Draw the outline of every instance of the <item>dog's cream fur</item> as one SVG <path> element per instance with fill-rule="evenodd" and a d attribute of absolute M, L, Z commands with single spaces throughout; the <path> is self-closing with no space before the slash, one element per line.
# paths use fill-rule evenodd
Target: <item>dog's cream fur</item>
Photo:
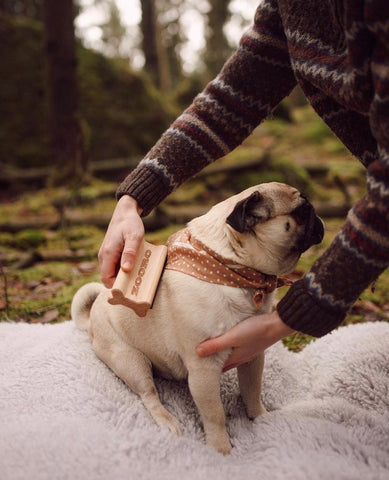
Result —
<path fill-rule="evenodd" d="M 107 302 L 111 292 L 98 283 L 91 283 L 84 286 L 75 294 L 71 309 L 71 314 L 78 327 L 87 330 L 91 338 L 96 355 L 112 369 L 141 399 L 158 425 L 167 427 L 176 434 L 180 434 L 180 427 L 175 417 L 169 413 L 161 403 L 153 379 L 153 372 L 168 378 L 181 379 L 188 378 L 190 390 L 202 418 L 207 442 L 223 454 L 230 453 L 231 446 L 225 423 L 225 417 L 220 395 L 220 379 L 223 365 L 230 353 L 230 349 L 205 358 L 199 358 L 195 352 L 196 346 L 207 338 L 218 336 L 249 316 L 271 311 L 275 293 L 266 295 L 264 303 L 259 311 L 254 307 L 252 290 L 210 284 L 177 271 L 166 270 L 163 274 L 153 307 L 144 318 L 139 318 L 132 310 L 120 305 L 111 305 Z M 240 264 L 252 267 L 264 273 L 277 275 L 290 272 L 295 266 L 302 251 L 294 248 L 306 233 L 305 223 L 296 220 L 293 212 L 306 201 L 297 190 L 287 185 L 274 182 L 253 187 L 216 205 L 206 214 L 191 221 L 188 226 L 192 235 L 222 256 Z M 262 373 L 264 358 L 263 353 L 250 363 L 238 367 L 239 386 L 249 417 L 254 418 L 265 411 L 260 398 Z M 234 220 L 229 216 L 233 211 L 235 216 L 244 215 L 244 227 L 234 228 Z M 256 192 L 260 192 L 260 198 L 241 209 L 242 203 Z M 315 238 L 311 244 L 322 238 Z"/>

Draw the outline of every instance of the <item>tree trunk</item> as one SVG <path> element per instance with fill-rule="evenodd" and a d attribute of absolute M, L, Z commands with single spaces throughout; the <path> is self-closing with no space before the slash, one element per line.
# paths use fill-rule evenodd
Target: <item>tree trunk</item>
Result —
<path fill-rule="evenodd" d="M 170 79 L 167 55 L 165 49 L 161 27 L 158 20 L 158 14 L 156 0 L 141 0 L 142 16 L 141 24 L 142 36 L 142 47 L 145 59 L 145 69 L 151 77 L 155 85 L 163 91 L 167 91 L 170 86 Z"/>
<path fill-rule="evenodd" d="M 142 37 L 143 35 L 142 46 L 145 59 L 145 69 L 150 75 L 155 83 L 158 83 L 159 74 L 157 42 L 156 17 L 155 0 L 141 0 L 142 16 L 141 23 Z"/>
<path fill-rule="evenodd" d="M 86 152 L 83 132 L 79 112 L 79 97 L 77 73 L 76 45 L 73 23 L 74 19 L 73 0 L 44 0 L 47 65 L 49 100 L 49 117 L 50 123 L 49 127 L 50 137 L 49 162 L 52 168 L 52 173 L 49 182 L 54 185 L 66 183 L 76 185 L 87 180 L 88 174 L 88 158 Z"/>
<path fill-rule="evenodd" d="M 224 27 L 230 16 L 229 7 L 229 1 L 225 0 L 209 0 L 210 8 L 208 15 L 207 42 L 205 56 L 205 61 L 208 72 L 211 78 L 215 77 L 219 72 L 221 68 L 231 53 L 231 49 L 224 33 Z"/>

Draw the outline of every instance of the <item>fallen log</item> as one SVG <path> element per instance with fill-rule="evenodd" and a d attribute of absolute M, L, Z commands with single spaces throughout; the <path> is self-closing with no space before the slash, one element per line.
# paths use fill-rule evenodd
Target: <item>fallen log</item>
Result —
<path fill-rule="evenodd" d="M 78 210 L 66 210 L 64 214 L 64 225 L 91 225 L 103 229 L 107 228 L 112 216 L 112 212 L 99 212 L 93 213 L 89 212 L 85 213 Z M 147 217 L 143 218 L 143 222 L 146 230 L 153 231 L 163 228 L 173 223 L 174 223 L 172 216 L 171 218 L 164 208 L 157 208 Z M 1 223 L 0 228 L 1 230 Z"/>
<path fill-rule="evenodd" d="M 269 152 L 264 152 L 260 157 L 253 159 L 231 163 L 226 164 L 217 162 L 213 163 L 206 167 L 195 175 L 194 179 L 200 179 L 212 175 L 227 173 L 240 173 L 248 170 L 257 169 L 261 166 L 266 162 L 270 160 L 270 156 Z"/>
<path fill-rule="evenodd" d="M 5 265 L 10 265 L 13 269 L 20 270 L 28 268 L 40 262 L 78 262 L 88 260 L 95 257 L 96 255 L 86 251 L 87 250 L 82 249 L 75 251 L 65 249 L 67 250 L 34 250 L 22 253 L 20 255 L 16 260 L 15 257 L 7 258 L 7 255 L 3 255 L 2 262 Z"/>
<path fill-rule="evenodd" d="M 0 231 L 3 232 L 15 233 L 19 232 L 23 230 L 37 230 L 41 229 L 44 230 L 53 230 L 57 229 L 60 223 L 59 215 L 55 215 L 53 216 L 36 216 L 25 218 L 13 218 L 0 223 Z"/>
<path fill-rule="evenodd" d="M 347 214 L 350 209 L 350 206 L 345 204 L 341 205 L 324 204 L 320 205 L 320 204 L 316 206 L 315 205 L 316 212 L 319 216 L 325 219 L 326 218 L 342 218 L 346 217 Z"/>
<path fill-rule="evenodd" d="M 14 184 L 33 183 L 37 183 L 44 184 L 49 176 L 51 171 L 51 167 L 20 168 L 9 165 L 2 165 L 0 168 L 0 184 L 7 186 Z M 231 163 L 216 162 L 210 165 L 197 174 L 195 178 L 200 178 L 221 173 L 242 172 L 252 169 L 256 169 L 261 166 L 266 162 L 270 160 L 271 150 L 265 150 L 258 158 Z M 91 173 L 98 175 L 111 172 L 114 173 L 128 173 L 137 166 L 142 157 L 124 157 L 95 161 L 91 162 L 90 167 Z M 312 176 L 324 175 L 330 170 L 327 166 L 315 164 L 307 164 L 302 167 Z"/>
<path fill-rule="evenodd" d="M 9 185 L 17 183 L 33 183 L 37 182 L 41 184 L 45 183 L 51 173 L 52 169 L 50 166 L 31 168 L 20 168 L 9 165 L 2 165 L 0 169 L 0 183 L 3 185 Z M 129 172 L 139 163 L 141 157 L 134 157 L 130 158 L 116 158 L 91 162 L 90 169 L 93 174 L 100 174 L 110 172 L 118 172 L 122 171 Z"/>
<path fill-rule="evenodd" d="M 47 217 L 14 218 L 0 223 L 0 232 L 16 233 L 25 230 L 30 229 L 55 230 L 61 227 L 80 225 L 88 225 L 103 229 L 107 228 L 113 212 L 97 212 L 95 213 L 72 210 L 66 210 L 62 218 L 58 215 Z M 154 231 L 175 224 L 181 225 L 186 223 L 192 219 L 205 213 L 212 206 L 204 205 L 173 205 L 165 204 L 154 211 L 147 217 L 143 219 L 146 231 Z M 316 209 L 319 216 L 325 218 L 341 218 L 346 216 L 350 207 L 346 204 L 339 205 L 327 204 L 317 204 Z"/>
<path fill-rule="evenodd" d="M 17 217 L 0 222 L 0 232 L 16 233 L 25 230 L 56 230 L 59 228 L 69 226 L 89 225 L 103 229 L 107 228 L 112 216 L 112 212 L 101 212 L 96 209 L 96 212 L 84 212 L 77 210 L 66 209 L 61 216 L 58 214 L 50 216 Z M 163 228 L 175 222 L 174 211 L 176 209 L 178 213 L 177 217 L 178 219 L 183 215 L 175 206 L 170 213 L 161 208 L 157 208 L 147 217 L 143 219 L 146 230 L 153 231 Z M 182 210 L 191 209 L 190 207 L 182 207 Z"/>
<path fill-rule="evenodd" d="M 15 183 L 37 182 L 44 183 L 51 173 L 51 167 L 21 168 L 8 165 L 3 165 L 0 169 L 0 184 L 7 185 Z M 207 167 L 197 174 L 196 178 L 201 178 L 209 175 L 213 175 L 219 173 L 225 173 L 237 171 L 244 171 L 248 169 L 256 168 L 269 159 L 269 153 L 265 151 L 263 155 L 253 160 L 242 161 L 226 165 L 222 163 L 214 163 Z M 123 172 L 128 173 L 135 168 L 141 159 L 141 157 L 135 157 L 127 158 L 123 157 L 104 160 L 95 161 L 91 163 L 90 167 L 92 174 L 100 174 L 108 172 Z"/>
<path fill-rule="evenodd" d="M 99 212 L 93 213 L 89 212 L 85 213 L 78 211 L 67 210 L 64 214 L 64 220 L 63 218 L 64 225 L 73 225 L 77 226 L 82 225 L 92 225 L 98 228 L 106 229 L 108 225 L 112 216 L 112 212 Z"/>
<path fill-rule="evenodd" d="M 210 209 L 210 205 L 164 205 L 161 209 L 163 213 L 169 221 L 170 224 L 174 224 L 181 225 L 185 224 L 194 218 L 202 215 L 206 213 Z"/>

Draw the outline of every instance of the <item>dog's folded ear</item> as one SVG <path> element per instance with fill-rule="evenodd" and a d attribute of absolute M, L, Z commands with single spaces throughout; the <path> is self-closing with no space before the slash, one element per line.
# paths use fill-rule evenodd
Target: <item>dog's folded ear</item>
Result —
<path fill-rule="evenodd" d="M 243 233 L 253 228 L 258 223 L 266 222 L 271 217 L 271 207 L 270 202 L 266 201 L 264 197 L 257 190 L 248 197 L 238 202 L 235 206 L 233 210 L 227 218 L 226 223 L 230 225 L 234 229 L 240 233 Z"/>

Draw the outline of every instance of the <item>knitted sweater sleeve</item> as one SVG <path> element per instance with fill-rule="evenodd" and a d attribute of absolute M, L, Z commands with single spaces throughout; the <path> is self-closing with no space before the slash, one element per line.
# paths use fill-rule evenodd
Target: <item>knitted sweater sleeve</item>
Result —
<path fill-rule="evenodd" d="M 381 0 L 366 0 L 365 16 L 369 29 L 375 38 L 374 47 L 371 58 L 371 70 L 374 94 L 369 111 L 370 129 L 377 142 L 378 150 L 377 158 L 367 166 L 367 193 L 351 210 L 343 227 L 323 256 L 316 261 L 306 276 L 291 287 L 286 295 L 277 306 L 281 319 L 292 328 L 316 336 L 323 336 L 341 323 L 350 307 L 357 299 L 361 292 L 371 284 L 389 264 L 389 3 Z"/>
<path fill-rule="evenodd" d="M 146 215 L 177 187 L 214 160 L 225 155 L 240 144 L 295 86 L 296 81 L 292 71 L 285 37 L 275 0 L 265 0 L 257 9 L 253 26 L 243 36 L 237 50 L 226 63 L 220 73 L 194 100 L 192 104 L 173 123 L 147 155 L 119 186 L 117 193 L 118 198 L 125 194 L 133 196 Z"/>

